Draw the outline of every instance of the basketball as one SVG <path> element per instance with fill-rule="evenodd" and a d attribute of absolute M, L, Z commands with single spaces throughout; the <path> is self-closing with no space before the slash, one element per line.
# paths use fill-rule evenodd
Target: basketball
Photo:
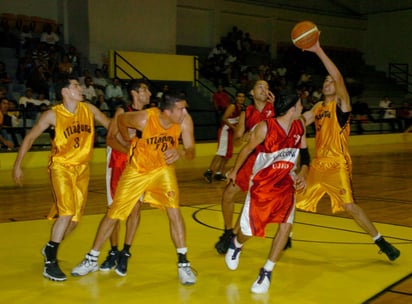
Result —
<path fill-rule="evenodd" d="M 301 21 L 295 25 L 291 32 L 291 37 L 293 44 L 297 47 L 301 49 L 307 49 L 311 47 L 318 41 L 320 32 L 317 27 L 313 22 L 309 21 Z"/>

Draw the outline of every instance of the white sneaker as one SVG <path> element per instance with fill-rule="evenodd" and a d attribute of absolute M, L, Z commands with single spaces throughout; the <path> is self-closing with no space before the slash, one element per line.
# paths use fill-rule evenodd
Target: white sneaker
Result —
<path fill-rule="evenodd" d="M 233 239 L 231 243 L 231 244 L 225 256 L 225 260 L 227 267 L 231 270 L 236 270 L 238 267 L 239 263 L 239 259 L 242 247 L 236 247 L 234 244 Z"/>
<path fill-rule="evenodd" d="M 267 292 L 270 286 L 271 282 L 271 276 L 272 272 L 271 271 L 267 271 L 263 268 L 261 268 L 258 277 L 251 287 L 251 292 L 256 294 L 260 294 L 265 293 Z"/>
<path fill-rule="evenodd" d="M 190 263 L 178 263 L 178 274 L 180 282 L 184 285 L 191 285 L 196 283 L 196 276 L 193 271 L 190 265 Z"/>
<path fill-rule="evenodd" d="M 99 269 L 98 262 L 98 258 L 87 253 L 84 259 L 79 265 L 74 268 L 73 269 L 71 273 L 72 276 L 83 276 L 91 272 L 95 272 Z"/>

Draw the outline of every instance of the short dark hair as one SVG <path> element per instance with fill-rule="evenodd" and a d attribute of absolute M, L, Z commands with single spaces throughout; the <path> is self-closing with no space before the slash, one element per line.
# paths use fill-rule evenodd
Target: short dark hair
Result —
<path fill-rule="evenodd" d="M 175 103 L 183 100 L 187 101 L 185 92 L 174 92 L 172 89 L 171 91 L 164 93 L 161 99 L 158 103 L 158 108 L 162 111 L 166 109 L 171 109 L 174 107 Z"/>
<path fill-rule="evenodd" d="M 276 99 L 274 104 L 276 117 L 284 116 L 290 108 L 291 108 L 296 105 L 296 104 L 299 100 L 299 96 L 296 94 L 280 94 Z"/>
<path fill-rule="evenodd" d="M 69 87 L 71 83 L 70 82 L 74 80 L 77 80 L 78 82 L 78 78 L 74 76 L 67 76 L 62 78 L 57 82 L 56 87 L 56 96 L 57 100 L 62 100 L 63 98 L 61 92 L 63 88 L 67 88 Z"/>
<path fill-rule="evenodd" d="M 138 91 L 142 84 L 144 84 L 148 85 L 147 81 L 145 79 L 141 78 L 142 79 L 134 79 L 129 83 L 128 87 L 128 91 L 129 93 L 133 90 Z"/>

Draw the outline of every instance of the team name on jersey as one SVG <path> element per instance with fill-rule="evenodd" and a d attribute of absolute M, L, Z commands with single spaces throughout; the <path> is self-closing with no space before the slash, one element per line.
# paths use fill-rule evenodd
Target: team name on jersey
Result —
<path fill-rule="evenodd" d="M 175 142 L 175 138 L 171 136 L 157 136 L 155 137 L 146 138 L 146 143 L 149 145 L 155 145 L 155 150 L 161 149 L 159 150 L 163 151 L 167 150 L 170 142 L 171 146 L 174 146 Z"/>
<path fill-rule="evenodd" d="M 282 161 L 293 159 L 297 157 L 297 154 L 298 150 L 293 148 L 289 148 L 285 149 L 282 149 L 282 150 L 275 153 L 273 158 L 273 162 Z"/>
<path fill-rule="evenodd" d="M 331 112 L 329 111 L 323 111 L 323 112 L 315 116 L 315 119 L 318 120 L 319 120 L 326 117 L 327 118 L 331 118 Z"/>
<path fill-rule="evenodd" d="M 66 139 L 72 135 L 74 134 L 78 134 L 86 132 L 87 133 L 92 133 L 91 126 L 87 124 L 75 124 L 71 126 L 70 126 L 64 130 L 64 135 Z"/>

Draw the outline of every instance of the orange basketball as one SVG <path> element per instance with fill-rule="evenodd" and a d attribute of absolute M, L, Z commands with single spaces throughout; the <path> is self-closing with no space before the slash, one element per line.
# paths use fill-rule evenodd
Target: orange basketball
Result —
<path fill-rule="evenodd" d="M 313 22 L 309 21 L 301 21 L 295 25 L 291 32 L 291 37 L 293 44 L 297 47 L 301 49 L 307 49 L 311 47 L 318 41 L 320 32 L 317 27 Z"/>

